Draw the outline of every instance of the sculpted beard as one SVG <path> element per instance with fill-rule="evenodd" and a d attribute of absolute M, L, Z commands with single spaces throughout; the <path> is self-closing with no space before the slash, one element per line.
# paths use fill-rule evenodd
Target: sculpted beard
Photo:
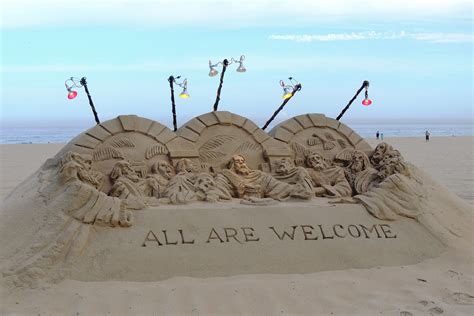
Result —
<path fill-rule="evenodd" d="M 234 168 L 235 168 L 236 173 L 243 175 L 249 175 L 250 171 L 251 171 L 249 167 L 244 163 L 240 164 L 235 164 Z"/>
<path fill-rule="evenodd" d="M 362 170 L 362 163 L 357 161 L 355 161 L 352 165 L 351 169 L 356 172 L 358 172 Z"/>

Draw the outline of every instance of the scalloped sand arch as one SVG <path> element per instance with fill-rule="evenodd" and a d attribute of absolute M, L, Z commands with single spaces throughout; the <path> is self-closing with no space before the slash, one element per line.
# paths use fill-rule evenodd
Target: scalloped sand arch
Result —
<path fill-rule="evenodd" d="M 177 134 L 181 137 L 193 143 L 197 151 L 199 159 L 201 165 L 207 166 L 215 170 L 222 170 L 233 155 L 238 154 L 244 156 L 249 166 L 254 169 L 258 169 L 268 171 L 272 170 L 272 162 L 280 157 L 290 157 L 292 154 L 289 147 L 285 144 L 274 139 L 261 129 L 253 122 L 249 119 L 233 113 L 225 111 L 217 111 L 204 114 L 190 120 L 177 130 Z"/>
<path fill-rule="evenodd" d="M 111 120 L 101 123 L 82 133 L 68 143 L 57 155 L 58 157 L 69 151 L 71 151 L 90 156 L 95 169 L 100 170 L 105 174 L 109 174 L 116 162 L 120 160 L 126 160 L 130 162 L 133 168 L 143 176 L 149 173 L 154 162 L 158 160 L 165 160 L 171 163 L 175 160 L 181 158 L 191 158 L 196 156 L 193 144 L 185 139 L 179 137 L 172 131 L 161 123 L 134 115 L 123 115 Z M 107 177 L 100 191 L 107 192 L 111 186 L 110 181 Z"/>
<path fill-rule="evenodd" d="M 345 124 L 321 114 L 317 114 L 313 113 L 296 116 L 281 123 L 274 127 L 268 134 L 272 136 L 277 140 L 288 144 L 294 153 L 296 159 L 301 159 L 309 152 L 316 151 L 320 153 L 328 159 L 333 159 L 335 154 L 345 149 L 357 149 L 368 153 L 372 151 L 371 146 L 361 137 L 354 131 Z"/>

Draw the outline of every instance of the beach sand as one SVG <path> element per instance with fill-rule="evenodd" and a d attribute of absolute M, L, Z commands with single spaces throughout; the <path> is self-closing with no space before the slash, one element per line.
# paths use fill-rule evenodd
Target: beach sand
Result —
<path fill-rule="evenodd" d="M 42 285 L 34 289 L 17 289 L 9 293 L 2 288 L 0 313 L 53 314 L 183 314 L 202 315 L 217 314 L 221 315 L 244 314 L 262 315 L 291 314 L 324 315 L 425 315 L 474 315 L 474 253 L 472 249 L 451 249 L 440 256 L 414 265 L 328 271 L 306 274 L 286 274 L 242 275 L 214 278 L 194 278 L 177 276 L 167 280 L 156 282 L 128 282 L 122 281 L 88 282 L 65 280 L 57 284 Z M 406 160 L 416 165 L 450 190 L 472 204 L 474 200 L 474 137 L 434 137 L 428 144 L 421 138 L 386 138 L 385 140 L 401 151 Z M 30 144 L 26 145 L 0 145 L 1 198 L 40 167 L 43 162 L 61 149 L 64 144 L 48 144 L 40 145 Z M 373 146 L 378 142 L 373 139 L 367 141 Z"/>

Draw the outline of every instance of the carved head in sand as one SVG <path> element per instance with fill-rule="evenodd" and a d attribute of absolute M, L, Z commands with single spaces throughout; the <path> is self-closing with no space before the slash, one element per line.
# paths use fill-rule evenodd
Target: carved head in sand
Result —
<path fill-rule="evenodd" d="M 368 158 L 366 154 L 364 152 L 357 150 L 355 150 L 352 154 L 352 160 L 349 166 L 349 168 L 352 172 L 356 173 L 364 170 L 371 166 Z"/>
<path fill-rule="evenodd" d="M 242 175 L 248 175 L 251 171 L 251 170 L 247 165 L 245 161 L 246 161 L 244 157 L 240 155 L 233 155 L 228 165 L 228 168 L 237 174 Z"/>
<path fill-rule="evenodd" d="M 398 150 L 391 150 L 385 154 L 380 164 L 378 175 L 380 178 L 384 179 L 391 175 L 396 173 L 400 173 L 407 176 L 411 175 L 403 158 Z"/>
<path fill-rule="evenodd" d="M 320 171 L 328 168 L 330 166 L 329 165 L 322 155 L 316 152 L 312 152 L 314 153 L 309 154 L 307 158 L 307 163 L 308 167 L 312 168 L 317 171 Z"/>
<path fill-rule="evenodd" d="M 205 173 L 201 173 L 197 176 L 196 181 L 196 186 L 198 190 L 205 193 L 209 191 L 215 187 L 215 185 L 214 178 L 210 175 Z"/>
<path fill-rule="evenodd" d="M 198 171 L 196 166 L 191 160 L 186 158 L 182 158 L 176 162 L 175 167 L 176 173 L 193 173 Z"/>
<path fill-rule="evenodd" d="M 136 172 L 133 169 L 128 161 L 122 160 L 123 161 L 118 161 L 113 168 L 110 174 L 110 179 L 114 182 L 121 177 L 124 177 L 134 182 L 138 182 L 140 179 Z"/>
<path fill-rule="evenodd" d="M 387 142 L 382 142 L 377 145 L 372 154 L 370 159 L 372 163 L 377 164 L 381 162 L 384 157 L 384 155 L 388 152 L 392 151 L 392 146 L 386 143 Z"/>
<path fill-rule="evenodd" d="M 281 160 L 277 162 L 276 167 L 276 173 L 280 175 L 284 175 L 288 174 L 295 169 L 295 166 L 291 159 L 287 158 L 282 158 Z"/>
<path fill-rule="evenodd" d="M 162 176 L 166 179 L 171 179 L 174 175 L 174 170 L 172 166 L 166 161 L 164 160 L 159 160 L 152 165 L 151 169 L 152 173 L 156 174 L 160 174 Z"/>
<path fill-rule="evenodd" d="M 85 170 L 90 170 L 92 165 L 92 161 L 89 156 L 79 154 L 71 151 L 68 151 L 61 159 L 61 165 L 65 165 L 66 163 L 74 161 L 75 162 L 81 166 L 81 167 L 87 169 Z"/>

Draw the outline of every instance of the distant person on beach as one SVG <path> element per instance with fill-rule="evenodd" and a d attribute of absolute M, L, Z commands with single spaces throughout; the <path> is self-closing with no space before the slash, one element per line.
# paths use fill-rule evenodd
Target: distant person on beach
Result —
<path fill-rule="evenodd" d="M 378 130 L 376 133 L 376 139 L 379 140 L 379 138 L 380 134 Z"/>
<path fill-rule="evenodd" d="M 384 137 L 383 133 L 380 133 L 380 140 L 383 140 L 384 138 Z"/>
<path fill-rule="evenodd" d="M 426 130 L 425 134 L 425 138 L 426 142 L 429 142 L 430 138 L 430 134 L 428 130 Z"/>

